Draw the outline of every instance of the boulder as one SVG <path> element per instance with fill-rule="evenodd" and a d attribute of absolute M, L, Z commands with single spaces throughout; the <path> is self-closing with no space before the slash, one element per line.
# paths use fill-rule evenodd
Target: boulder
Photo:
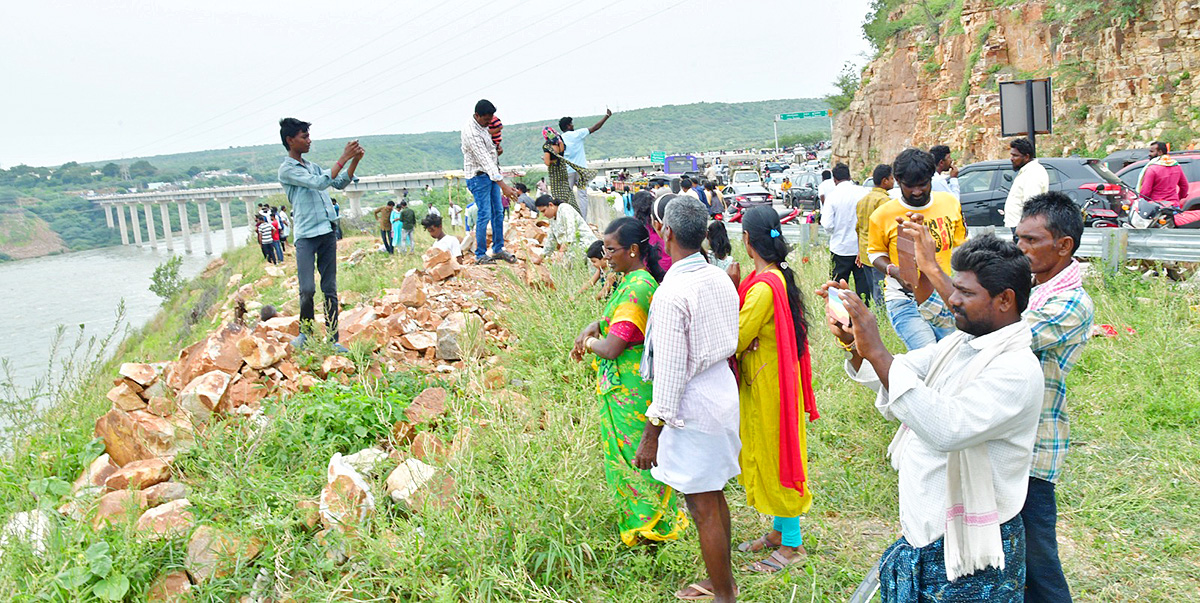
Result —
<path fill-rule="evenodd" d="M 259 402 L 267 395 L 268 391 L 267 387 L 248 378 L 242 376 L 229 387 L 227 395 L 228 403 L 228 408 L 235 409 L 242 407 L 257 408 L 261 406 Z"/>
<path fill-rule="evenodd" d="M 276 331 L 292 337 L 298 336 L 300 332 L 300 320 L 299 316 L 276 316 L 266 321 L 259 323 L 256 329 L 256 333 L 263 334 L 268 331 Z"/>
<path fill-rule="evenodd" d="M 182 603 L 192 601 L 193 597 L 191 592 L 192 586 L 190 579 L 185 571 L 180 570 L 159 575 L 151 585 L 146 594 L 147 601 L 151 603 Z"/>
<path fill-rule="evenodd" d="M 455 312 L 448 315 L 437 327 L 437 357 L 444 360 L 460 360 L 467 353 L 465 337 L 471 337 L 481 328 L 482 322 L 478 316 L 472 313 Z"/>
<path fill-rule="evenodd" d="M 446 456 L 446 446 L 434 435 L 431 432 L 423 431 L 416 434 L 410 448 L 411 453 L 415 458 L 430 464 L 441 462 Z"/>
<path fill-rule="evenodd" d="M 46 552 L 52 529 L 51 516 L 44 510 L 39 509 L 25 512 L 19 512 L 12 515 L 0 531 L 0 558 L 4 554 L 8 547 L 17 542 L 23 543 L 38 557 L 43 556 Z"/>
<path fill-rule="evenodd" d="M 320 374 L 323 377 L 338 373 L 349 375 L 353 375 L 356 370 L 355 366 L 351 360 L 343 356 L 335 355 L 329 355 L 322 363 Z"/>
<path fill-rule="evenodd" d="M 227 410 L 223 405 L 231 379 L 231 374 L 218 370 L 214 370 L 196 377 L 179 391 L 177 401 L 179 408 L 190 416 L 194 424 L 204 423 L 213 412 L 222 412 Z"/>
<path fill-rule="evenodd" d="M 106 452 L 115 464 L 122 466 L 134 461 L 155 458 L 171 458 L 190 447 L 194 442 L 193 435 L 186 429 L 168 419 L 143 411 L 124 412 L 118 409 L 112 409 L 97 420 L 93 435 L 104 439 Z"/>
<path fill-rule="evenodd" d="M 406 418 L 413 423 L 422 423 L 430 421 L 445 414 L 446 390 L 440 387 L 424 389 L 413 401 L 405 411 Z"/>
<path fill-rule="evenodd" d="M 180 391 L 197 377 L 216 370 L 232 375 L 239 371 L 244 361 L 237 345 L 238 340 L 247 335 L 248 331 L 237 325 L 232 325 L 212 334 L 203 340 L 182 350 L 168 378 L 167 386 L 176 391 Z"/>
<path fill-rule="evenodd" d="M 500 366 L 495 366 L 487 371 L 484 375 L 483 383 L 485 388 L 490 390 L 503 389 L 507 382 L 504 368 Z"/>
<path fill-rule="evenodd" d="M 157 380 L 159 372 L 152 365 L 143 363 L 123 363 L 120 367 L 118 372 L 123 377 L 132 380 L 144 389 L 150 387 Z"/>
<path fill-rule="evenodd" d="M 170 467 L 160 459 L 149 459 L 130 462 L 108 477 L 104 486 L 109 490 L 121 490 L 131 487 L 141 489 L 146 488 L 165 481 L 170 478 Z"/>
<path fill-rule="evenodd" d="M 103 488 L 107 479 L 121 468 L 113 462 L 109 454 L 105 453 L 95 459 L 80 475 L 73 484 L 71 490 L 72 494 L 76 494 L 85 489 L 94 488 Z"/>
<path fill-rule="evenodd" d="M 261 551 L 263 545 L 257 537 L 243 537 L 207 526 L 201 526 L 195 530 L 187 546 L 185 565 L 189 574 L 197 584 L 202 584 L 213 578 L 222 578 L 227 576 L 240 564 L 244 564 L 255 558 Z"/>
<path fill-rule="evenodd" d="M 404 305 L 410 307 L 419 307 L 425 304 L 427 300 L 425 291 L 420 279 L 414 275 L 410 275 L 405 278 L 401 285 L 399 293 L 399 301 Z"/>
<path fill-rule="evenodd" d="M 443 249 L 431 247 L 424 252 L 422 257 L 425 269 L 428 270 L 437 265 L 450 262 L 452 258 L 449 252 Z"/>
<path fill-rule="evenodd" d="M 335 453 L 331 459 L 327 471 L 327 483 L 321 492 L 319 508 L 323 525 L 328 529 L 343 528 L 359 523 L 374 512 L 375 505 L 374 498 L 366 481 L 356 470 L 346 463 L 340 453 Z"/>
<path fill-rule="evenodd" d="M 437 471 L 434 467 L 414 458 L 409 458 L 395 468 L 388 477 L 386 481 L 386 490 L 394 502 L 407 504 L 412 508 L 417 508 L 412 504 L 416 499 L 416 494 L 426 483 L 433 479 Z"/>
<path fill-rule="evenodd" d="M 287 347 L 256 336 L 248 336 L 238 340 L 237 345 L 239 352 L 247 365 L 254 369 L 264 369 L 275 364 L 287 356 Z"/>
<path fill-rule="evenodd" d="M 436 347 L 438 339 L 436 334 L 428 331 L 417 331 L 417 332 L 406 334 L 401 336 L 400 341 L 405 348 L 421 352 Z"/>
<path fill-rule="evenodd" d="M 185 498 L 187 495 L 187 489 L 182 483 L 171 481 L 166 481 L 151 486 L 142 490 L 137 493 L 138 500 L 140 505 L 145 508 L 150 508 L 173 501 Z"/>
<path fill-rule="evenodd" d="M 106 494 L 99 499 L 92 522 L 94 528 L 99 529 L 110 523 L 116 523 L 129 520 L 141 513 L 141 509 L 136 498 L 129 490 L 118 490 Z"/>
<path fill-rule="evenodd" d="M 146 408 L 146 403 L 138 394 L 138 390 L 134 390 L 125 381 L 121 381 L 108 392 L 106 397 L 112 402 L 114 407 L 126 411 L 130 411 L 142 409 Z"/>
<path fill-rule="evenodd" d="M 193 514 L 188 509 L 192 504 L 184 498 L 171 501 L 145 511 L 139 518 L 135 527 L 137 532 L 148 535 L 154 538 L 170 538 L 184 535 L 193 527 L 195 519 Z"/>
<path fill-rule="evenodd" d="M 285 272 L 283 268 L 276 266 L 266 266 L 264 270 L 267 275 L 273 278 L 279 278 L 284 276 Z"/>
<path fill-rule="evenodd" d="M 347 312 L 343 313 L 339 316 L 339 339 L 345 340 L 365 329 L 379 317 L 372 307 L 368 306 L 359 306 Z"/>
<path fill-rule="evenodd" d="M 166 417 L 171 415 L 176 411 L 177 407 L 174 401 L 169 398 L 162 396 L 156 396 L 149 399 L 147 410 L 153 414 L 162 417 Z"/>
<path fill-rule="evenodd" d="M 344 462 L 359 473 L 366 475 L 372 474 L 379 463 L 388 458 L 387 453 L 376 447 L 371 447 L 343 457 Z"/>
<path fill-rule="evenodd" d="M 457 261 L 452 259 L 451 261 L 444 263 L 438 264 L 427 270 L 426 273 L 434 282 L 445 280 L 457 274 L 461 267 Z"/>

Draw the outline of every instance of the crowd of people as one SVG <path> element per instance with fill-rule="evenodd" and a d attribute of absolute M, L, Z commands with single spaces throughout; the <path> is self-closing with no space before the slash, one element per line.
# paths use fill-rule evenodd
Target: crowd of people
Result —
<path fill-rule="evenodd" d="M 834 165 L 824 191 L 822 223 L 830 233 L 832 278 L 814 291 L 823 311 L 805 294 L 791 265 L 779 215 L 770 205 L 751 208 L 742 217 L 741 243 L 751 264 L 744 277 L 724 223 L 711 220 L 711 206 L 693 185 L 676 191 L 640 190 L 618 198 L 625 213 L 595 233 L 574 183 L 587 177 L 586 156 L 569 150 L 584 139 L 567 123 L 542 131 L 550 181 L 531 199 L 527 187 L 508 185 L 499 169 L 502 129 L 491 102 L 481 100 L 461 137 L 468 185 L 477 208 L 473 245 L 477 263 L 515 260 L 504 249 L 504 198 L 527 205 L 551 222 L 543 250 L 586 257 L 594 272 L 579 294 L 595 287 L 604 309 L 576 337 L 570 355 L 594 368 L 604 475 L 619 517 L 616 533 L 626 546 L 677 540 L 694 523 L 707 576 L 675 593 L 681 600 L 736 600 L 733 549 L 748 556 L 740 566 L 746 572 L 774 573 L 806 559 L 802 519 L 815 505 L 805 423 L 819 418 L 810 340 L 824 329 L 845 352 L 846 377 L 874 391 L 877 412 L 900 423 L 887 453 L 899 475 L 900 538 L 885 550 L 878 567 L 883 601 L 1070 601 L 1057 550 L 1055 487 L 1069 443 L 1065 382 L 1090 334 L 1094 311 L 1074 255 L 1082 238 L 1083 216 L 1067 196 L 1041 189 L 1033 153 L 1018 140 L 1010 144 L 1021 185 L 1005 217 L 1016 216 L 1013 240 L 967 235 L 948 148 L 909 149 L 873 169 L 870 191 L 853 184 L 846 164 Z M 324 189 L 348 186 L 364 150 L 353 140 L 330 173 L 306 160 L 309 123 L 281 121 L 281 138 L 290 155 L 279 171 L 294 212 L 303 329 L 296 346 L 312 333 L 314 265 L 320 272 L 330 336 L 337 345 L 335 213 Z M 746 490 L 746 503 L 772 521 L 765 534 L 744 534 L 735 548 L 725 486 L 736 477 Z M 404 199 L 376 211 L 385 247 L 410 247 L 416 217 Z M 431 212 L 420 221 L 438 248 L 459 256 L 464 246 L 444 229 L 442 215 Z M 907 353 L 888 351 L 870 304 L 881 304 Z M 600 130 L 611 113 L 585 132 Z"/>

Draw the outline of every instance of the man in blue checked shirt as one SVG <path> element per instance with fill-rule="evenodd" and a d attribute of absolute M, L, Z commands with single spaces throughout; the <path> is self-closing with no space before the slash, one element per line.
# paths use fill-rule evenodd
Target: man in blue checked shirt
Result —
<path fill-rule="evenodd" d="M 1090 334 L 1094 318 L 1094 304 L 1083 288 L 1081 265 L 1072 257 L 1080 245 L 1084 224 L 1079 208 L 1062 192 L 1048 192 L 1031 197 L 1023 207 L 1021 219 L 1015 231 L 1018 246 L 1030 260 L 1034 287 L 1027 308 L 1022 317 L 1032 330 L 1032 350 L 1040 361 L 1044 379 L 1044 397 L 1034 448 L 1027 495 L 1021 515 L 1025 526 L 1027 571 L 1025 601 L 1030 602 L 1070 602 L 1071 597 L 1058 554 L 1056 536 L 1057 511 L 1055 486 L 1062 472 L 1064 458 L 1069 446 L 1069 423 L 1066 410 L 1066 377 L 1078 361 Z M 925 229 L 915 222 L 906 222 L 901 228 L 917 241 L 917 264 L 922 274 L 922 284 L 916 292 L 921 314 L 936 326 L 953 325 L 953 315 L 937 297 L 930 297 L 931 288 L 948 295 L 949 279 L 932 260 L 932 244 Z"/>
<path fill-rule="evenodd" d="M 281 140 L 289 155 L 279 168 L 278 176 L 293 210 L 293 228 L 299 281 L 301 334 L 290 343 L 298 350 L 304 346 L 313 329 L 315 284 L 314 277 L 314 264 L 320 275 L 327 329 L 336 352 L 347 353 L 347 349 L 337 343 L 339 307 L 337 297 L 336 270 L 337 237 L 333 226 L 340 217 L 326 190 L 331 187 L 341 190 L 356 180 L 353 173 L 365 152 L 356 139 L 347 143 L 340 159 L 329 173 L 301 156 L 311 149 L 310 124 L 293 118 L 286 118 L 280 121 Z"/>

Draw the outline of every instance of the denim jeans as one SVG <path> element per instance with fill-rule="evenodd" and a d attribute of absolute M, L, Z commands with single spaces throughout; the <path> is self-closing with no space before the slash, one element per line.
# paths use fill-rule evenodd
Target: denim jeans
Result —
<path fill-rule="evenodd" d="M 886 302 L 888 315 L 894 329 L 906 346 L 909 352 L 933 344 L 952 333 L 954 329 L 935 328 L 922 317 L 915 301 L 908 299 L 890 300 Z"/>
<path fill-rule="evenodd" d="M 314 299 L 316 288 L 314 276 L 314 264 L 320 275 L 320 286 L 324 299 L 324 308 L 326 325 L 332 341 L 337 341 L 339 307 L 338 303 L 336 274 L 337 270 L 337 242 L 335 233 L 329 232 L 315 237 L 296 239 L 295 250 L 298 273 L 298 284 L 300 299 L 300 315 L 302 332 L 311 333 L 314 316 Z"/>
<path fill-rule="evenodd" d="M 882 285 L 885 277 L 876 269 L 869 265 L 864 265 L 864 272 L 870 285 L 871 297 L 873 304 L 880 306 L 886 306 L 883 293 Z"/>
<path fill-rule="evenodd" d="M 1057 513 L 1054 483 L 1030 476 L 1026 501 L 1021 513 L 1026 529 L 1026 548 L 1027 570 L 1025 601 L 1032 603 L 1048 603 L 1071 602 L 1071 595 L 1062 568 L 1058 553 L 1056 534 Z"/>
<path fill-rule="evenodd" d="M 498 183 L 493 181 L 484 173 L 467 179 L 467 186 L 473 197 L 478 210 L 478 220 L 475 227 L 476 233 L 475 255 L 477 260 L 485 258 L 487 243 L 487 226 L 491 224 L 493 243 L 492 248 L 494 256 L 503 252 L 504 237 L 503 230 L 503 211 L 501 190 Z"/>
<path fill-rule="evenodd" d="M 275 252 L 275 256 L 278 262 L 282 262 L 284 258 L 284 253 L 281 241 L 273 241 L 273 245 Z"/>
<path fill-rule="evenodd" d="M 402 251 L 409 251 L 413 249 L 414 245 L 413 237 L 414 231 L 413 229 L 403 228 L 401 238 L 400 240 Z"/>
<path fill-rule="evenodd" d="M 380 232 L 386 251 L 390 254 L 394 254 L 394 247 L 392 242 L 393 234 L 391 230 L 381 230 Z"/>

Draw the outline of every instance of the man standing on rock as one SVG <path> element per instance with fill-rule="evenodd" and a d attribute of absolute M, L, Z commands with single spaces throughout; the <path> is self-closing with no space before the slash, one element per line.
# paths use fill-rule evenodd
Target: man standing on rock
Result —
<path fill-rule="evenodd" d="M 289 155 L 279 168 L 278 178 L 293 209 L 295 242 L 300 300 L 301 334 L 291 342 L 295 349 L 302 349 L 313 329 L 315 292 L 314 265 L 320 274 L 326 324 L 334 348 L 341 354 L 349 351 L 337 343 L 338 307 L 336 278 L 337 262 L 337 240 L 331 224 L 339 217 L 325 189 L 332 187 L 341 190 L 356 180 L 353 173 L 365 152 L 356 139 L 347 143 L 341 156 L 330 173 L 301 157 L 311 149 L 310 124 L 294 118 L 286 118 L 280 121 L 280 136 Z"/>
<path fill-rule="evenodd" d="M 559 121 L 561 136 L 565 144 L 564 157 L 572 163 L 583 168 L 587 168 L 587 163 L 584 140 L 587 136 L 599 130 L 612 115 L 611 110 L 606 109 L 606 114 L 593 126 L 584 130 L 575 130 L 572 117 L 563 117 Z M 570 187 L 574 190 L 581 215 L 586 220 L 588 213 L 588 205 L 587 182 L 579 182 L 579 173 L 568 164 L 568 175 Z"/>
<path fill-rule="evenodd" d="M 504 251 L 503 205 L 501 196 L 516 199 L 519 195 L 518 191 L 504 182 L 498 161 L 497 150 L 488 127 L 495 115 L 496 107 L 489 100 L 483 99 L 477 102 L 472 119 L 468 121 L 461 134 L 461 148 L 464 159 L 464 171 L 467 176 L 467 186 L 473 197 L 478 214 L 475 242 L 475 255 L 477 264 L 493 264 L 497 258 L 513 263 L 517 260 L 513 255 Z M 490 223 L 493 240 L 491 257 L 487 255 L 487 232 Z"/>

